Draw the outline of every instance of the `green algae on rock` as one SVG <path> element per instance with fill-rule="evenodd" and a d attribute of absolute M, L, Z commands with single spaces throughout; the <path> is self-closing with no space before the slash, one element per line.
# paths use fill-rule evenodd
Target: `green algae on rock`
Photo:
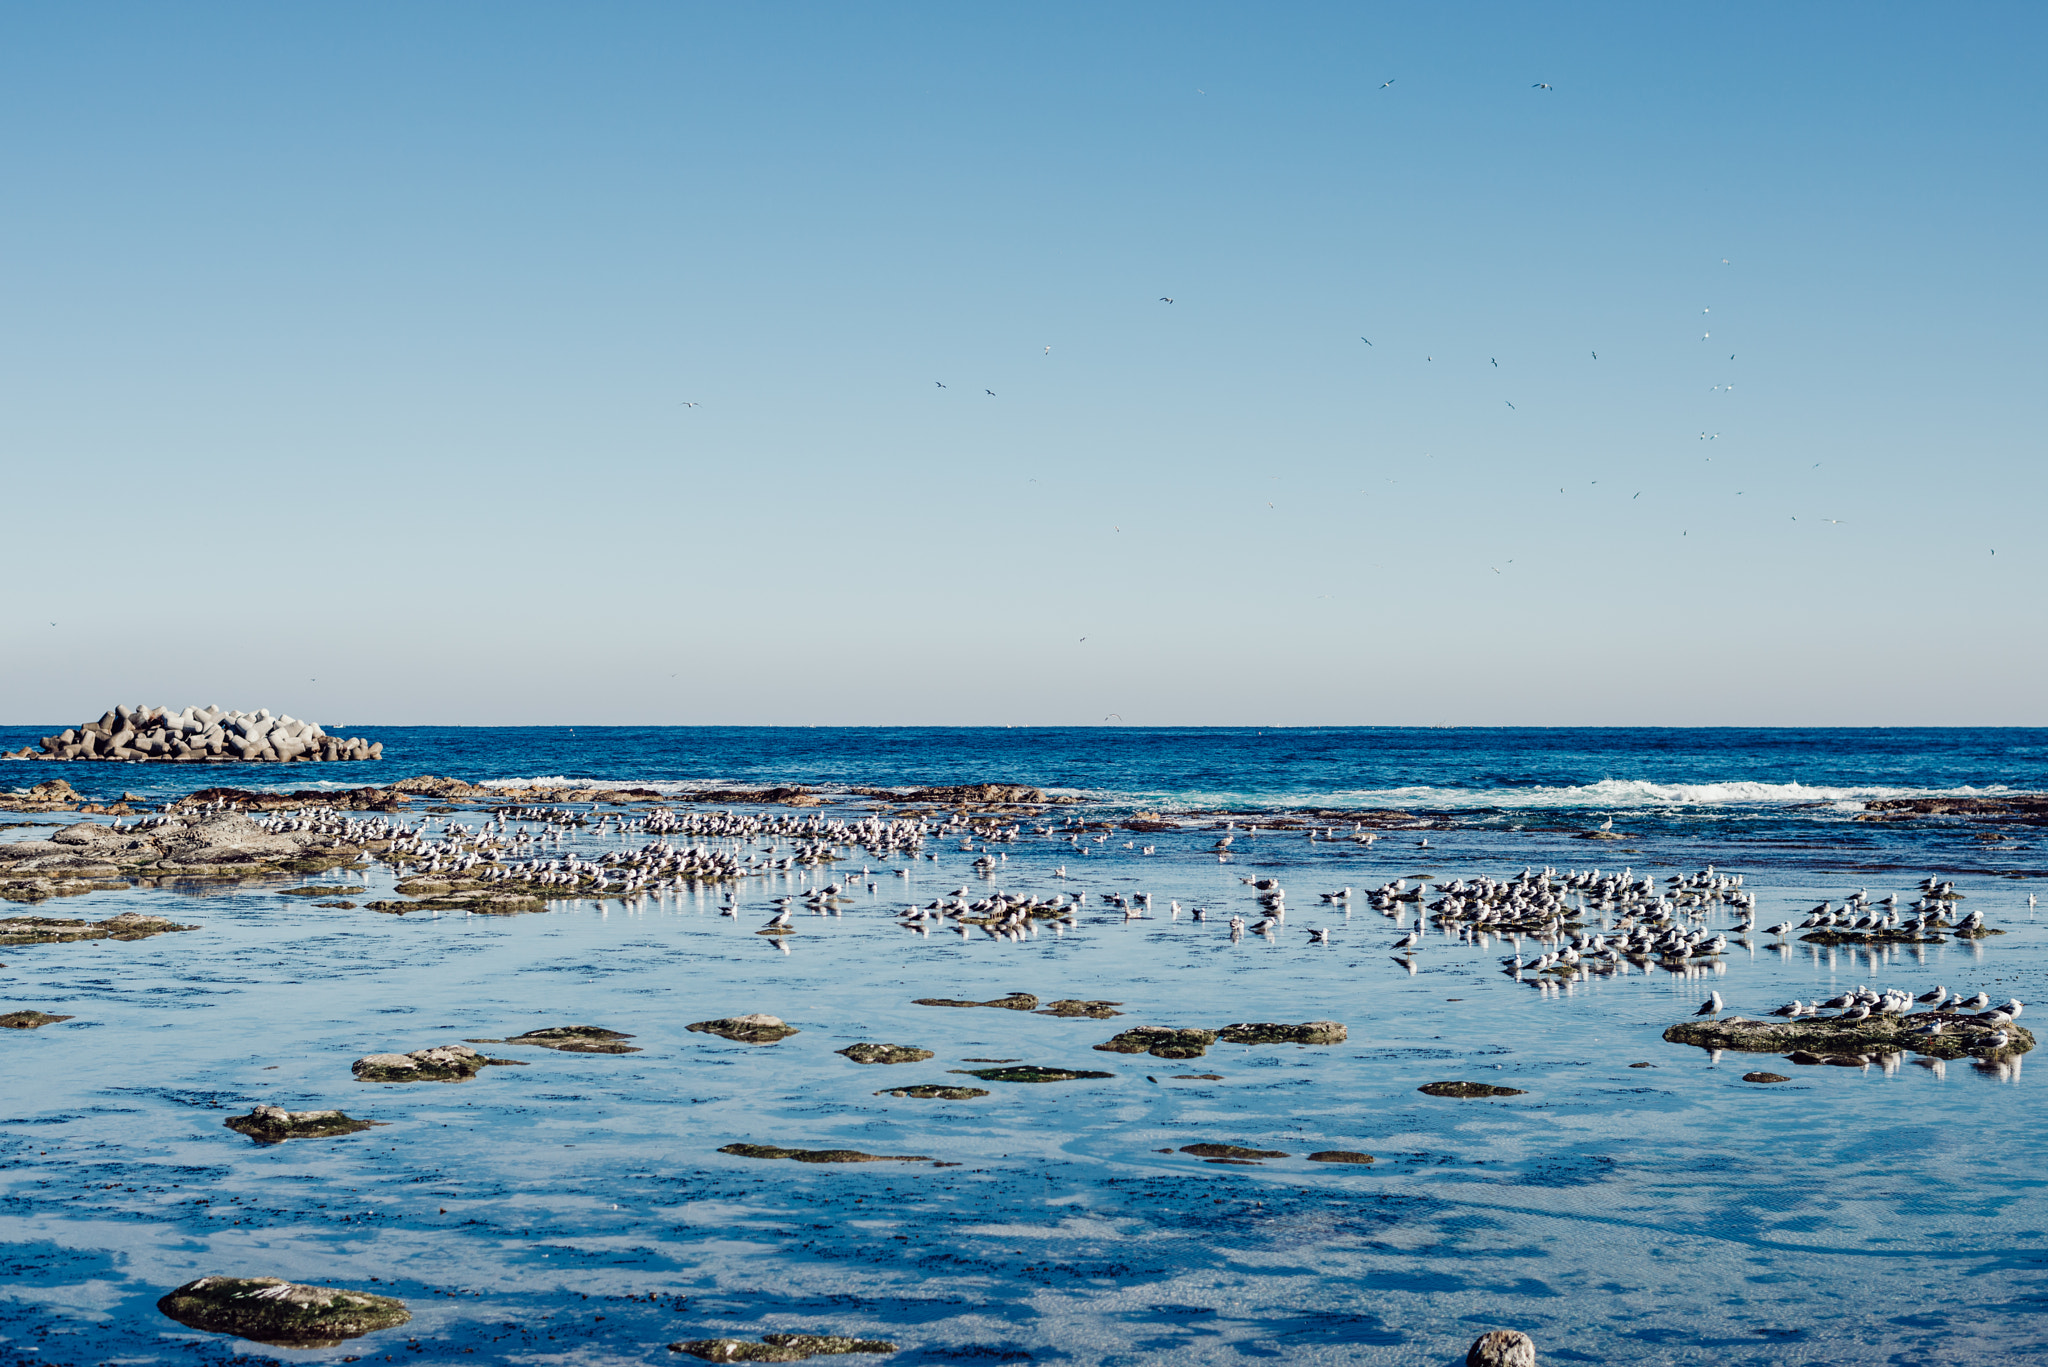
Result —
<path fill-rule="evenodd" d="M 1124 1014 L 1111 1008 L 1124 1004 L 1120 1002 L 1062 999 L 1049 1003 L 1034 1014 L 1068 1018 L 1107 1019 Z"/>
<path fill-rule="evenodd" d="M 1225 1042 L 1244 1045 L 1283 1044 L 1325 1045 L 1345 1042 L 1348 1037 L 1347 1026 L 1333 1021 L 1313 1021 L 1300 1024 L 1246 1023 L 1227 1025 L 1216 1033 Z"/>
<path fill-rule="evenodd" d="M 352 1072 L 359 1080 L 392 1083 L 403 1083 L 427 1081 L 462 1081 L 475 1077 L 485 1066 L 526 1066 L 519 1061 L 491 1058 L 460 1044 L 425 1048 L 406 1054 L 375 1054 L 358 1059 L 352 1066 Z"/>
<path fill-rule="evenodd" d="M 893 1044 L 859 1043 L 836 1052 L 855 1063 L 866 1065 L 888 1065 L 926 1061 L 935 1056 L 933 1051 L 917 1047 Z"/>
<path fill-rule="evenodd" d="M 1478 1098 L 1521 1095 L 1526 1094 L 1523 1090 L 1486 1084 L 1458 1081 L 1442 1081 L 1423 1085 L 1418 1090 L 1425 1094 L 1436 1097 L 1459 1098 Z"/>
<path fill-rule="evenodd" d="M 160 1313 L 181 1324 L 201 1331 L 228 1334 L 270 1346 L 306 1349 L 334 1347 L 350 1339 L 408 1322 L 411 1317 L 403 1301 L 349 1289 L 298 1285 L 275 1277 L 241 1278 L 207 1276 L 178 1287 L 156 1302 Z"/>
<path fill-rule="evenodd" d="M 812 1164 L 882 1162 L 887 1161 L 920 1162 L 931 1161 L 927 1155 L 877 1155 L 849 1149 L 798 1149 L 747 1143 L 734 1143 L 718 1148 L 718 1152 L 736 1156 L 769 1160 L 785 1159 Z"/>
<path fill-rule="evenodd" d="M 1704 1048 L 1746 1052 L 1803 1053 L 1851 1058 L 1905 1052 L 1943 1059 L 2005 1060 L 2030 1051 L 2036 1042 L 2030 1032 L 2014 1023 L 1994 1025 L 1960 1013 L 1943 1011 L 1904 1016 L 1875 1012 L 1860 1021 L 1841 1016 L 1761 1021 L 1738 1016 L 1684 1022 L 1668 1027 L 1663 1039 Z M 1939 1022 L 1944 1029 L 1940 1035 L 1923 1034 L 1922 1027 Z M 1994 1048 L 1989 1041 L 2004 1033 L 2006 1042 Z"/>
<path fill-rule="evenodd" d="M 1030 1012 L 1037 1008 L 1040 999 L 1030 993 L 1013 993 L 1001 998 L 985 1001 L 931 998 L 915 999 L 913 1003 L 919 1005 L 961 1008 L 986 1007 Z"/>
<path fill-rule="evenodd" d="M 45 1025 L 75 1019 L 73 1015 L 57 1015 L 47 1014 L 37 1010 L 24 1010 L 0 1014 L 0 1028 L 19 1029 L 36 1029 Z"/>
<path fill-rule="evenodd" d="M 737 1042 L 756 1044 L 770 1044 L 800 1032 L 798 1028 L 789 1026 L 776 1016 L 757 1014 L 703 1021 L 687 1025 L 686 1029 L 692 1032 L 709 1033 Z"/>
<path fill-rule="evenodd" d="M 164 917 L 132 912 L 124 912 L 102 921 L 68 920 L 38 917 L 13 917 L 0 919 L 0 945 L 55 943 L 103 939 L 129 941 L 144 939 L 158 934 L 197 930 L 196 926 L 178 924 Z"/>
<path fill-rule="evenodd" d="M 889 1096 L 901 1098 L 967 1100 L 990 1095 L 986 1089 L 932 1084 L 923 1084 L 882 1090 L 874 1094 L 878 1096 Z"/>
<path fill-rule="evenodd" d="M 1372 1155 L 1354 1151 L 1332 1150 L 1313 1152 L 1307 1156 L 1308 1161 L 1346 1165 L 1365 1165 L 1375 1161 Z"/>
<path fill-rule="evenodd" d="M 1073 1080 L 1114 1078 L 1115 1074 L 1109 1072 L 1052 1068 L 1025 1065 L 1021 1066 L 978 1069 L 956 1069 L 949 1072 L 974 1076 L 982 1080 L 1009 1083 L 1045 1083 Z"/>
<path fill-rule="evenodd" d="M 501 1040 L 478 1040 L 471 1043 L 500 1043 L 512 1046 L 531 1046 L 566 1052 L 613 1054 L 640 1052 L 640 1048 L 619 1043 L 633 1035 L 593 1026 L 543 1027 Z"/>
<path fill-rule="evenodd" d="M 1263 1150 L 1234 1145 L 1203 1142 L 1181 1146 L 1180 1152 L 1200 1157 L 1244 1160 L 1286 1157 L 1291 1156 L 1285 1151 Z"/>
<path fill-rule="evenodd" d="M 338 1110 L 291 1112 L 275 1106 L 256 1105 L 248 1115 L 231 1117 L 224 1121 L 225 1127 L 247 1136 L 260 1144 L 275 1144 L 290 1139 L 335 1137 L 360 1132 L 382 1123 L 351 1118 Z"/>
<path fill-rule="evenodd" d="M 1149 1054 L 1155 1057 L 1171 1059 L 1189 1059 L 1203 1057 L 1209 1046 L 1216 1042 L 1218 1032 L 1209 1030 L 1155 1026 L 1140 1026 L 1125 1030 L 1104 1043 L 1093 1046 L 1094 1050 L 1127 1054 Z"/>
<path fill-rule="evenodd" d="M 890 1341 L 859 1339 L 836 1335 L 790 1334 L 766 1334 L 760 1342 L 729 1338 L 694 1340 L 669 1344 L 669 1351 L 686 1354 L 711 1362 L 793 1362 L 816 1356 L 855 1354 L 885 1354 L 897 1352 L 897 1346 Z"/>

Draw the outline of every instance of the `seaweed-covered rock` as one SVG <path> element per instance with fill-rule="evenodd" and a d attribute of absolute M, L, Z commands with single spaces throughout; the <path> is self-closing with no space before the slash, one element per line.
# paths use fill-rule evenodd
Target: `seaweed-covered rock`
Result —
<path fill-rule="evenodd" d="M 1783 1082 L 1791 1080 L 1786 1076 L 1770 1072 L 1758 1072 L 1744 1073 L 1742 1081 L 1753 1083 L 1766 1084 Z"/>
<path fill-rule="evenodd" d="M 1956 1012 L 1918 1013 L 1903 1016 L 1877 1012 L 1857 1021 L 1844 1016 L 1807 1017 L 1796 1020 L 1751 1020 L 1738 1015 L 1684 1022 L 1669 1027 L 1662 1037 L 1670 1042 L 1742 1052 L 1810 1053 L 1826 1056 L 1859 1056 L 1906 1052 L 1944 1059 L 1968 1057 L 2001 1061 L 2031 1051 L 2035 1041 L 2030 1032 L 2016 1024 L 1996 1026 Z M 1923 1034 L 1923 1027 L 1938 1021 L 1944 1028 L 1940 1035 Z M 1990 1043 L 2003 1031 L 2006 1043 L 1995 1047 Z"/>
<path fill-rule="evenodd" d="M 566 1052 L 612 1054 L 640 1052 L 640 1048 L 619 1043 L 633 1035 L 593 1026 L 570 1026 L 541 1028 L 499 1041 L 473 1041 L 480 1043 L 501 1043 L 512 1046 L 531 1046 Z"/>
<path fill-rule="evenodd" d="M 374 1331 L 402 1325 L 412 1317 L 401 1300 L 348 1289 L 302 1285 L 271 1277 L 243 1278 L 207 1276 L 180 1286 L 157 1301 L 159 1312 L 190 1328 L 231 1335 L 272 1346 L 305 1349 L 332 1347 Z"/>
<path fill-rule="evenodd" d="M 23 1010 L 0 1014 L 0 1028 L 17 1029 L 36 1029 L 48 1024 L 74 1019 L 73 1015 L 54 1015 L 35 1010 Z"/>
<path fill-rule="evenodd" d="M 196 926 L 178 924 L 164 917 L 132 912 L 124 912 L 101 921 L 71 920 L 36 917 L 12 917 L 0 920 L 0 945 L 51 943 L 105 939 L 127 941 L 137 940 L 164 933 L 197 930 Z M 126 888 L 126 882 L 115 885 Z"/>
<path fill-rule="evenodd" d="M 1523 1090 L 1486 1084 L 1458 1081 L 1440 1081 L 1421 1086 L 1418 1090 L 1425 1094 L 1436 1097 L 1459 1098 L 1478 1098 L 1520 1095 L 1526 1094 Z"/>
<path fill-rule="evenodd" d="M 857 1064 L 870 1065 L 889 1065 L 924 1061 L 935 1057 L 933 1051 L 917 1047 L 893 1044 L 859 1043 L 836 1052 Z"/>
<path fill-rule="evenodd" d="M 931 998 L 915 999 L 912 1004 L 959 1008 L 984 1007 L 1032 1012 L 1038 1006 L 1039 998 L 1030 993 L 1013 993 L 1004 997 L 985 1001 Z"/>
<path fill-rule="evenodd" d="M 1287 1151 L 1263 1150 L 1234 1145 L 1204 1142 L 1181 1146 L 1180 1152 L 1204 1158 L 1256 1159 L 1288 1157 Z"/>
<path fill-rule="evenodd" d="M 1173 1059 L 1201 1058 L 1218 1037 L 1217 1031 L 1156 1026 L 1140 1026 L 1125 1030 L 1104 1043 L 1094 1046 L 1095 1050 L 1128 1054 L 1149 1054 L 1155 1057 Z"/>
<path fill-rule="evenodd" d="M 1124 1004 L 1120 1002 L 1070 999 L 1061 999 L 1049 1003 L 1035 1014 L 1067 1018 L 1108 1019 L 1124 1014 L 1111 1008 Z"/>
<path fill-rule="evenodd" d="M 759 1342 L 729 1338 L 684 1341 L 667 1345 L 671 1352 L 687 1354 L 711 1362 L 788 1362 L 826 1355 L 894 1353 L 897 1349 L 893 1342 L 852 1338 L 838 1335 L 768 1334 Z"/>
<path fill-rule="evenodd" d="M 490 1058 L 462 1044 L 426 1048 L 406 1054 L 375 1054 L 358 1059 L 352 1066 L 352 1073 L 360 1080 L 393 1083 L 432 1081 L 460 1081 L 473 1078 L 486 1066 L 525 1066 L 518 1061 Z"/>
<path fill-rule="evenodd" d="M 790 1026 L 777 1017 L 759 1013 L 736 1017 L 716 1019 L 694 1023 L 686 1027 L 690 1032 L 711 1033 L 730 1040 L 755 1044 L 770 1044 L 800 1032 L 798 1028 Z"/>
<path fill-rule="evenodd" d="M 986 1089 L 968 1087 L 925 1084 L 882 1090 L 874 1094 L 880 1096 L 884 1095 L 901 1098 L 967 1100 L 990 1095 Z"/>
<path fill-rule="evenodd" d="M 1372 1155 L 1354 1151 L 1327 1150 L 1310 1153 L 1307 1161 L 1338 1164 L 1360 1165 L 1369 1164 L 1375 1161 Z"/>
<path fill-rule="evenodd" d="M 744 1143 L 733 1143 L 719 1148 L 718 1152 L 730 1155 L 769 1160 L 787 1159 L 805 1163 L 859 1163 L 889 1161 L 921 1162 L 930 1161 L 929 1156 L 917 1155 L 876 1155 L 849 1149 L 828 1149 L 810 1150 Z"/>
<path fill-rule="evenodd" d="M 1223 1041 L 1241 1045 L 1282 1044 L 1326 1045 L 1344 1042 L 1349 1037 L 1346 1025 L 1332 1021 L 1313 1021 L 1300 1024 L 1256 1023 L 1242 1023 L 1225 1026 L 1217 1033 Z"/>
<path fill-rule="evenodd" d="M 379 1123 L 349 1117 L 339 1110 L 292 1112 L 274 1106 L 256 1105 L 248 1115 L 231 1117 L 224 1121 L 225 1127 L 247 1136 L 261 1144 L 275 1144 L 290 1139 L 333 1137 L 355 1133 L 371 1128 Z"/>
<path fill-rule="evenodd" d="M 982 1080 L 1009 1083 L 1044 1083 L 1073 1080 L 1113 1078 L 1116 1074 L 1099 1071 L 1073 1070 L 1024 1065 L 1020 1066 L 978 1069 L 957 1069 L 948 1071 L 975 1076 Z"/>

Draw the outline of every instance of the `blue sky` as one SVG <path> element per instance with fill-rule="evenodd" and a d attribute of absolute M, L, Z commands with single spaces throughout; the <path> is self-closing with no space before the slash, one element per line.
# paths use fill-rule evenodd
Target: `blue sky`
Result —
<path fill-rule="evenodd" d="M 2042 611 L 2043 11 L 2025 6 L 490 5 L 14 7 L 0 17 L 0 422 L 14 586 L 0 610 L 0 718 L 68 723 L 120 701 L 265 706 L 336 723 L 1095 723 L 2044 724 Z"/>

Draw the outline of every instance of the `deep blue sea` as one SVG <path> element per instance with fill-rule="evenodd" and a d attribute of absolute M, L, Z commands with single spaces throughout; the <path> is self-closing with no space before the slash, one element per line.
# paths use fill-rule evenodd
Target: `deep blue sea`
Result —
<path fill-rule="evenodd" d="M 274 767 L 0 764 L 0 788 L 62 777 L 90 796 L 165 798 L 202 786 L 336 788 L 431 773 L 496 784 L 509 797 L 552 778 L 689 790 L 803 782 L 831 804 L 773 815 L 853 820 L 873 809 L 848 788 L 1015 781 L 1082 798 L 995 847 L 935 835 L 924 859 L 852 860 L 747 879 L 728 918 L 720 889 L 507 918 L 320 908 L 271 886 L 91 893 L 36 912 L 89 918 L 147 909 L 200 927 L 150 940 L 0 948 L 0 1011 L 31 1007 L 75 1019 L 0 1038 L 0 1362 L 436 1361 L 605 1364 L 671 1361 L 674 1340 L 816 1329 L 894 1339 L 893 1363 L 1453 1363 L 1485 1328 L 1524 1328 L 1546 1361 L 1609 1364 L 2007 1364 L 2048 1360 L 2048 1119 L 2020 1065 L 1810 1067 L 1665 1043 L 1712 989 L 1747 1015 L 1864 984 L 2048 999 L 2048 939 L 2031 899 L 2048 873 L 2038 826 L 1961 820 L 1859 821 L 1874 798 L 2048 790 L 2048 732 L 2033 730 L 1748 730 L 387 728 L 329 727 L 385 741 L 382 764 Z M 1395 949 L 1416 918 L 1321 904 L 1318 890 L 1598 865 L 1669 877 L 1708 865 L 1743 876 L 1765 925 L 1862 886 L 1878 897 L 1938 872 L 2005 934 L 1977 942 L 1853 949 L 1752 936 L 1714 962 L 1540 987 L 1502 971 L 1507 945 L 1428 933 L 1412 955 Z M 168 1288 L 205 1273 L 332 1281 L 405 1298 L 413 1323 L 329 1350 L 278 1350 L 178 1327 L 153 1308 Z M 359 1083 L 351 1059 L 563 1023 L 630 1031 L 641 1054 L 545 1054 L 457 1085 Z M 902 929 L 896 913 L 963 888 L 1088 895 L 1078 926 L 1017 939 Z M 1342 1046 L 1219 1046 L 1187 1063 L 1095 1050 L 1123 1027 L 1330 1019 L 1348 1026 Z M 254 1103 L 343 1108 L 386 1125 L 346 1138 L 258 1148 L 220 1123 Z M 1109 1078 L 1002 1087 L 970 1101 L 889 1097 L 992 1058 L 1106 1072 Z M 1013 991 L 1120 1002 L 1114 1021 L 914 1005 L 918 997 L 992 999 Z M 1262 814 L 1406 811 L 1370 844 L 1257 825 Z M 754 934 L 782 897 L 830 877 L 855 895 L 779 941 Z M 720 1154 L 729 1143 L 856 1148 L 929 1160 L 828 1167 Z M 802 1032 L 768 1047 L 687 1031 L 692 1021 L 771 1012 Z M 1293 909 L 1278 934 L 1229 936 L 1228 916 L 1258 914 L 1246 877 L 1284 883 Z M 860 1040 L 929 1047 L 930 1062 L 860 1067 L 836 1052 Z M 1523 1089 L 1499 1100 L 1435 1099 L 1417 1087 L 1462 1078 Z M 585 826 L 559 846 L 593 858 L 646 838 Z M 1284 1153 L 1241 1168 L 1181 1152 L 1201 1141 Z M 419 802 L 406 819 L 435 831 L 480 817 Z M 356 875 L 358 904 L 395 895 L 382 866 Z M 1184 830 L 1114 828 L 1134 812 L 1186 815 Z M 1372 1153 L 1370 1166 L 1306 1162 L 1324 1148 Z M 1131 918 L 1102 896 L 1142 891 L 1155 911 Z M 0 728 L 0 749 L 59 728 Z"/>

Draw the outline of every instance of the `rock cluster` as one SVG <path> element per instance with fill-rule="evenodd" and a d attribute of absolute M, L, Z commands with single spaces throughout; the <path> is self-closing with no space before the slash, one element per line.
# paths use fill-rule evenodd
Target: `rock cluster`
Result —
<path fill-rule="evenodd" d="M 312 723 L 260 709 L 253 713 L 224 710 L 216 706 L 172 711 L 164 707 L 120 706 L 106 712 L 101 718 L 41 739 L 42 755 L 26 747 L 0 757 L 15 759 L 224 762 L 355 761 L 382 759 L 382 745 L 359 738 L 334 738 Z"/>
<path fill-rule="evenodd" d="M 58 829 L 46 840 L 0 841 L 0 899 L 25 902 L 129 886 L 128 879 L 244 879 L 322 872 L 357 860 L 362 847 L 345 842 L 330 831 L 301 829 L 308 824 L 255 819 L 238 813 L 214 812 L 153 818 L 120 828 L 82 821 Z M 157 929 L 179 929 L 167 923 Z"/>

